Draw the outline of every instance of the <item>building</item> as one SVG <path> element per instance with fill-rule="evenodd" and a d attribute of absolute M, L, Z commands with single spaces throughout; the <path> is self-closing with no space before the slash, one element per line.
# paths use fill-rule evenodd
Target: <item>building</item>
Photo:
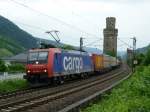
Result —
<path fill-rule="evenodd" d="M 104 39 L 103 49 L 103 53 L 114 56 L 117 56 L 117 43 L 118 29 L 115 28 L 116 20 L 114 17 L 107 17 L 106 20 L 106 27 L 103 31 Z"/>
<path fill-rule="evenodd" d="M 24 53 L 21 53 L 11 57 L 2 58 L 3 62 L 4 60 L 6 64 L 17 63 L 26 64 L 27 62 L 27 52 L 22 52 Z"/>
<path fill-rule="evenodd" d="M 133 51 L 134 50 L 127 48 L 127 62 L 130 67 L 131 67 L 133 63 L 132 64 L 133 56 Z"/>

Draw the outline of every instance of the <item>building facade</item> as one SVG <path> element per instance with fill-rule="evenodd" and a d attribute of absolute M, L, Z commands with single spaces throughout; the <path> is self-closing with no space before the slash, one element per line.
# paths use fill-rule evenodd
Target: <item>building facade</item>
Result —
<path fill-rule="evenodd" d="M 116 20 L 114 17 L 107 17 L 106 20 L 106 27 L 103 31 L 104 39 L 103 49 L 103 53 L 114 56 L 117 56 L 117 43 L 118 29 L 115 28 Z"/>

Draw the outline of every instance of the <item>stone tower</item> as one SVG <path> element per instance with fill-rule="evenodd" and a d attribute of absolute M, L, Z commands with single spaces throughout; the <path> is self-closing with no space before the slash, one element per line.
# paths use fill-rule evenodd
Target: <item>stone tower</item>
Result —
<path fill-rule="evenodd" d="M 117 56 L 117 41 L 118 29 L 115 28 L 116 19 L 113 17 L 107 17 L 106 20 L 106 27 L 103 31 L 104 38 L 103 53 L 114 56 Z"/>

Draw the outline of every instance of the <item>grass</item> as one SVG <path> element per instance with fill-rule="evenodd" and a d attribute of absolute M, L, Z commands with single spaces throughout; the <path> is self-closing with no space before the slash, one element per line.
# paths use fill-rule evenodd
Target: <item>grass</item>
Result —
<path fill-rule="evenodd" d="M 90 104 L 89 107 L 86 108 L 81 111 L 84 112 L 150 112 L 150 66 L 146 67 L 142 66 L 138 67 L 137 67 L 136 71 L 132 76 L 131 78 L 123 82 L 118 86 L 112 90 L 112 92 L 108 94 L 108 93 L 102 95 L 102 97 L 99 101 L 94 104 Z"/>
<path fill-rule="evenodd" d="M 24 89 L 28 87 L 28 84 L 26 80 L 22 79 L 10 79 L 12 80 L 8 80 L 0 81 L 0 93 L 5 93 L 14 91 Z"/>

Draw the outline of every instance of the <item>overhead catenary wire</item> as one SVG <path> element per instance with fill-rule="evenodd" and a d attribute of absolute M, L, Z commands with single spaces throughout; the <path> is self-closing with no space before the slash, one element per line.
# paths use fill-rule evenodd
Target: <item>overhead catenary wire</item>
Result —
<path fill-rule="evenodd" d="M 13 2 L 14 2 L 14 3 L 22 6 L 28 9 L 40 14 L 41 15 L 45 16 L 51 19 L 60 23 L 61 23 L 61 24 L 74 29 L 75 30 L 79 31 L 88 35 L 90 35 L 96 38 L 100 38 L 98 36 L 94 34 L 88 33 L 85 31 L 75 26 L 65 22 L 59 19 L 52 16 L 46 14 L 35 9 L 30 7 L 31 6 L 26 5 L 15 0 L 9 0 Z M 125 43 L 123 44 L 129 47 L 132 48 L 131 45 L 130 45 L 119 38 L 117 39 L 122 42 L 123 43 Z M 23 25 L 30 26 L 33 28 L 40 29 L 44 31 L 45 29 L 38 27 L 25 24 Z M 88 44 L 84 46 L 90 45 Z"/>
<path fill-rule="evenodd" d="M 118 47 L 127 46 L 124 44 L 119 44 L 121 45 L 117 45 Z"/>
<path fill-rule="evenodd" d="M 85 45 L 88 46 L 103 46 L 103 44 L 93 44 L 91 45 Z"/>
<path fill-rule="evenodd" d="M 12 20 L 15 22 L 24 26 L 26 26 L 30 28 L 37 29 L 35 30 L 40 30 L 45 33 L 46 30 L 48 30 L 41 27 L 33 25 L 30 25 L 16 20 Z M 71 37 L 71 39 L 73 39 L 77 41 L 79 40 L 79 39 Z M 59 33 L 60 33 L 60 32 L 59 31 Z M 64 34 L 63 33 L 63 35 L 64 35 Z M 58 36 L 57 35 L 57 37 L 58 37 Z"/>
<path fill-rule="evenodd" d="M 101 38 L 98 39 L 84 45 L 84 47 L 87 46 L 104 46 L 102 45 L 96 45 L 94 44 L 99 42 L 99 40 L 103 40 L 102 36 Z M 123 44 L 119 45 L 118 46 L 118 47 L 125 46 L 130 47 L 128 48 L 132 48 L 133 47 L 121 39 L 119 39 L 123 37 L 118 37 L 117 39 Z M 128 38 L 127 36 L 126 38 Z M 86 40 L 86 39 L 85 38 L 85 40 Z"/>
<path fill-rule="evenodd" d="M 11 20 L 14 21 L 16 23 L 20 24 L 24 26 L 25 26 L 35 29 L 43 31 L 44 31 L 48 30 L 41 27 L 33 25 L 30 25 L 16 20 Z"/>
<path fill-rule="evenodd" d="M 89 43 L 84 45 L 84 47 L 87 46 L 94 44 L 97 42 L 99 42 L 97 41 L 101 39 L 96 39 L 98 40 L 95 40 Z"/>
<path fill-rule="evenodd" d="M 15 21 L 23 25 L 28 26 L 28 27 L 32 27 L 32 28 L 40 30 L 39 29 L 45 31 L 46 29 L 37 26 L 29 25 L 29 24 L 22 23 L 23 22 Z M 98 40 L 103 40 L 102 36 L 101 38 L 98 38 L 98 39 L 96 38 L 97 40 L 94 41 L 83 46 L 91 46 L 91 45 L 96 47 L 96 46 L 103 46 L 103 45 L 94 45 L 96 43 L 98 42 Z M 122 46 L 128 46 L 128 47 L 132 48 L 131 45 L 128 44 L 129 44 L 122 40 L 122 37 L 116 38 L 124 44 L 118 45 L 119 47 L 122 47 Z M 88 38 L 85 38 L 85 40 L 94 39 L 94 38 L 89 38 L 89 37 Z M 78 40 L 75 37 L 74 39 Z M 128 39 L 128 37 L 125 38 Z M 121 39 L 120 39 L 121 38 Z M 86 42 L 87 43 L 87 42 Z M 92 44 L 93 44 L 93 45 Z"/>
<path fill-rule="evenodd" d="M 18 23 L 23 25 L 24 26 L 25 26 L 39 30 L 45 31 L 47 30 L 38 26 L 32 25 L 27 24 L 16 20 L 12 20 Z M 104 46 L 102 45 L 96 45 L 94 44 L 98 42 L 98 40 L 103 40 L 102 36 L 101 38 L 99 38 L 96 40 L 92 41 L 92 42 L 85 45 L 84 44 L 84 48 L 86 46 L 93 46 L 95 47 L 100 46 Z M 122 40 L 122 37 L 120 37 L 117 39 L 123 43 L 123 44 L 117 46 L 121 47 L 125 45 L 126 46 L 130 47 L 131 49 L 131 46 L 129 44 Z M 84 38 L 86 39 L 84 40 L 88 40 L 89 38 Z M 90 39 L 94 39 L 92 38 L 90 38 Z M 128 38 L 127 36 L 126 39 Z M 74 37 L 74 39 L 75 39 L 75 38 Z M 121 38 L 121 39 L 120 40 L 120 38 Z M 86 43 L 87 43 L 87 42 L 86 41 Z"/>
<path fill-rule="evenodd" d="M 74 11 L 73 12 L 73 8 L 71 12 L 72 14 L 73 15 L 77 17 L 81 17 L 79 18 L 82 19 L 82 20 L 87 22 L 89 24 L 94 25 L 92 26 L 97 27 L 98 30 L 99 28 L 100 27 L 96 24 L 92 22 L 94 21 L 86 18 L 86 17 L 79 14 Z M 60 7 L 64 4 L 56 4 L 59 5 Z M 66 7 L 66 6 L 65 5 L 65 7 Z"/>
<path fill-rule="evenodd" d="M 117 38 L 120 42 L 124 43 L 124 45 L 129 46 L 127 47 L 132 48 L 132 46 L 127 43 L 119 38 Z"/>
<path fill-rule="evenodd" d="M 15 22 L 15 23 L 19 23 L 17 24 L 19 25 L 31 28 L 32 29 L 41 30 L 42 33 L 46 33 L 44 32 L 48 29 L 44 28 L 34 25 L 32 25 L 21 22 L 17 20 L 11 20 Z M 72 39 L 76 39 L 78 41 L 80 39 L 74 38 Z M 60 31 L 59 33 L 61 34 Z M 67 34 L 62 34 L 65 35 Z M 52 29 L 52 28 L 51 27 L 51 29 Z M 68 37 L 68 36 L 67 35 L 67 37 Z M 72 38 L 72 37 L 71 36 L 71 38 Z"/>
<path fill-rule="evenodd" d="M 9 0 L 12 1 L 14 3 L 24 7 L 30 10 L 40 14 L 41 15 L 42 15 L 51 19 L 60 23 L 61 24 L 73 29 L 79 31 L 88 35 L 90 35 L 94 37 L 98 37 L 98 36 L 94 34 L 88 33 L 85 31 L 75 26 L 65 22 L 59 19 L 52 16 L 46 14 L 37 10 L 30 7 L 29 6 L 22 3 L 18 2 L 15 0 Z"/>
<path fill-rule="evenodd" d="M 74 12 L 73 11 L 73 15 L 80 17 L 82 20 L 86 21 L 94 26 L 98 29 L 99 29 L 99 26 L 95 24 L 94 24 L 92 20 L 87 19 L 84 17 Z"/>

